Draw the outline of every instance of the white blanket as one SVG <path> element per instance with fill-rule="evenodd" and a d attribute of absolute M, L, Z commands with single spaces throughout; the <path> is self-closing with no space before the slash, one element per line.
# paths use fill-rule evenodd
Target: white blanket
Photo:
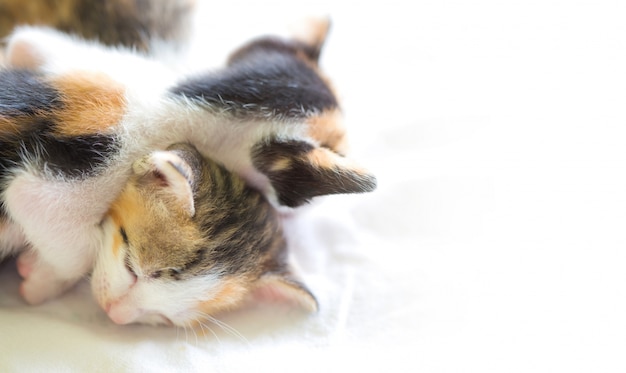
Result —
<path fill-rule="evenodd" d="M 287 19 L 291 11 L 327 10 L 334 25 L 321 62 L 342 95 L 354 156 L 379 176 L 379 190 L 369 195 L 329 197 L 307 208 L 289 224 L 291 248 L 322 308 L 318 314 L 308 315 L 281 305 L 260 304 L 220 317 L 225 326 L 212 325 L 202 333 L 159 327 L 113 325 L 92 299 L 86 282 L 62 297 L 39 307 L 27 307 L 20 299 L 14 261 L 0 266 L 0 371 L 167 372 L 345 372 L 626 372 L 626 98 L 626 5 L 617 1 L 390 1 L 381 2 L 236 2 L 202 4 L 200 21 L 190 55 L 196 64 L 223 59 L 223 51 Z"/>

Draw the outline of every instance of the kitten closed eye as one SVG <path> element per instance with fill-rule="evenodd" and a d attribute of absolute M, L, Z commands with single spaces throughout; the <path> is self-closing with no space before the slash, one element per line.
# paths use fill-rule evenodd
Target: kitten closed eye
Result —
<path fill-rule="evenodd" d="M 135 278 L 137 278 L 137 275 L 131 263 L 129 256 L 127 255 L 125 258 L 124 263 L 125 269 Z"/>

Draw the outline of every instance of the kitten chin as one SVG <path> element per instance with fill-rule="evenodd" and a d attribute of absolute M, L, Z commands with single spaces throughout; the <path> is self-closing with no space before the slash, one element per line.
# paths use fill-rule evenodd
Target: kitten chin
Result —
<path fill-rule="evenodd" d="M 294 274 L 286 259 L 288 255 L 280 219 L 276 211 L 261 193 L 247 186 L 242 179 L 211 160 L 203 157 L 194 147 L 186 144 L 176 144 L 163 151 L 156 151 L 136 162 L 130 180 L 111 208 L 102 226 L 104 237 L 92 278 L 92 288 L 98 302 L 116 324 L 140 323 L 185 326 L 195 325 L 217 313 L 237 307 L 252 294 L 269 300 L 290 302 L 303 305 L 310 310 L 317 310 L 317 302 L 311 292 Z"/>

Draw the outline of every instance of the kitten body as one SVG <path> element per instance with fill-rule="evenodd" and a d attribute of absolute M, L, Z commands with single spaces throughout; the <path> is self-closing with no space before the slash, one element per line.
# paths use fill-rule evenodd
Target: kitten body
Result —
<path fill-rule="evenodd" d="M 0 97 L 0 127 L 2 198 L 5 213 L 2 239 L 5 253 L 28 245 L 38 255 L 22 254 L 18 262 L 23 277 L 22 294 L 28 302 L 35 304 L 59 294 L 90 270 L 102 237 L 101 221 L 130 175 L 130 166 L 135 160 L 156 149 L 164 149 L 173 143 L 190 142 L 205 156 L 216 160 L 267 196 L 275 205 L 298 206 L 319 195 L 372 191 L 375 186 L 375 178 L 342 155 L 345 150 L 344 130 L 338 121 L 338 103 L 328 82 L 319 71 L 317 60 L 326 32 L 325 25 L 306 42 L 295 40 L 260 39 L 241 48 L 233 54 L 227 66 L 217 71 L 181 78 L 154 61 L 123 50 L 106 48 L 47 29 L 22 27 L 9 40 L 8 60 L 12 68 L 0 73 L 0 82 L 4 88 Z"/>

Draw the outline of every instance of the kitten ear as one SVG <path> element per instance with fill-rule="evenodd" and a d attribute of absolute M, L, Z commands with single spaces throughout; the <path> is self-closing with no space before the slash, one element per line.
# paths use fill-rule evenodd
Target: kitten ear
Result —
<path fill-rule="evenodd" d="M 295 207 L 306 203 L 316 196 L 335 194 L 371 192 L 376 188 L 376 177 L 354 164 L 348 159 L 326 148 L 314 146 L 306 142 L 293 140 L 294 141 L 273 141 L 255 146 L 252 151 L 252 158 L 254 167 L 267 176 L 276 192 L 278 200 L 281 204 L 291 207 Z"/>
<path fill-rule="evenodd" d="M 310 17 L 300 21 L 296 24 L 291 24 L 291 29 L 295 40 L 302 43 L 307 46 L 306 51 L 308 57 L 314 62 L 318 62 L 322 49 L 328 35 L 331 25 L 331 21 L 329 17 Z"/>
<path fill-rule="evenodd" d="M 315 297 L 310 290 L 289 271 L 282 273 L 266 273 L 258 280 L 256 288 L 252 290 L 253 297 L 259 300 L 287 303 L 295 305 L 309 312 L 317 312 L 319 305 Z"/>
<path fill-rule="evenodd" d="M 263 37 L 250 41 L 237 49 L 228 57 L 228 66 L 248 58 L 252 58 L 259 53 L 263 54 L 271 51 L 296 55 L 317 64 L 330 27 L 330 18 L 308 18 L 296 24 L 293 24 L 291 28 L 292 38 L 286 39 L 271 37 Z"/>
<path fill-rule="evenodd" d="M 6 60 L 8 65 L 15 68 L 38 69 L 49 65 L 53 62 L 64 65 L 69 62 L 75 60 L 80 53 L 84 53 L 82 42 L 76 37 L 48 27 L 42 26 L 29 26 L 23 25 L 15 28 L 13 32 L 8 36 L 6 51 Z"/>
<path fill-rule="evenodd" d="M 30 28 L 24 27 L 18 27 L 8 39 L 8 43 L 6 49 L 6 62 L 10 67 L 17 68 L 35 69 L 41 66 L 45 62 L 44 54 L 35 44 L 31 42 L 31 37 Z"/>
<path fill-rule="evenodd" d="M 139 178 L 140 183 L 146 186 L 160 189 L 160 195 L 164 196 L 172 200 L 185 212 L 191 217 L 195 215 L 195 209 L 193 187 L 195 178 L 192 167 L 176 151 L 156 151 L 137 161 L 133 165 L 133 171 Z"/>

